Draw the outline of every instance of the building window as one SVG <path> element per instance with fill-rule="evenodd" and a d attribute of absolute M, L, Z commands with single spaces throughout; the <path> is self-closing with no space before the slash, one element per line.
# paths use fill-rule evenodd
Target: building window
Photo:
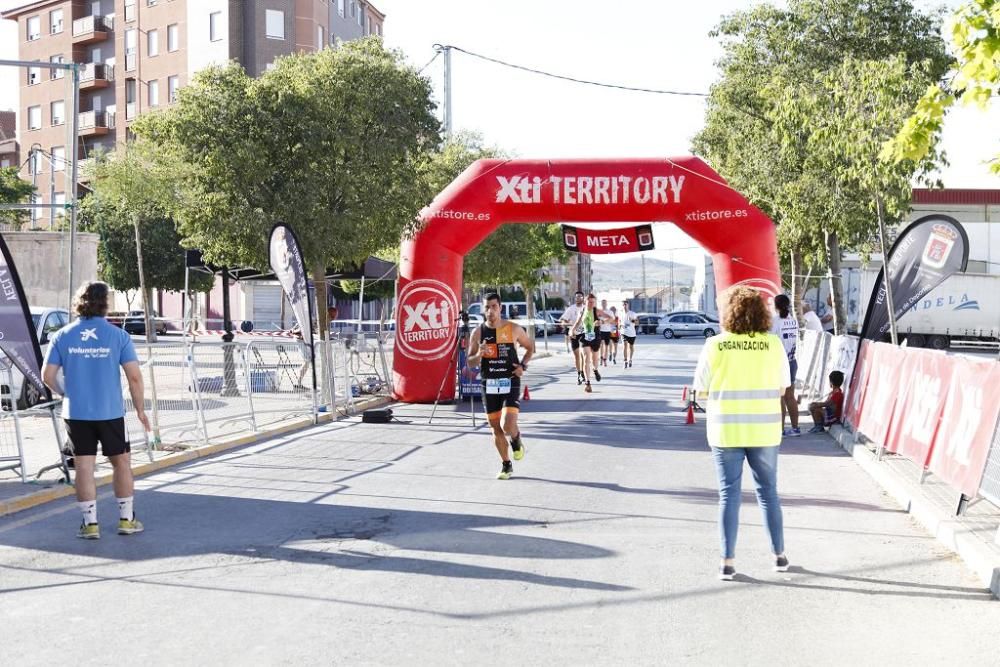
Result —
<path fill-rule="evenodd" d="M 356 0 L 350 0 L 350 15 L 351 17 L 355 17 L 357 13 L 357 4 Z"/>
<path fill-rule="evenodd" d="M 377 35 L 381 37 L 382 35 L 382 26 L 380 23 L 376 23 L 375 26 L 375 30 Z"/>
<path fill-rule="evenodd" d="M 125 87 L 126 101 L 126 111 L 125 116 L 127 121 L 134 118 L 136 114 L 135 104 L 136 96 L 136 79 L 127 79 Z"/>
<path fill-rule="evenodd" d="M 345 0 L 337 0 L 338 13 L 340 17 L 345 17 Z"/>
<path fill-rule="evenodd" d="M 65 70 L 58 68 L 50 68 L 50 79 L 60 79 L 64 78 L 65 74 Z M 60 63 L 60 64 L 64 62 L 64 57 L 60 54 L 61 55 L 50 56 L 50 63 Z"/>
<path fill-rule="evenodd" d="M 323 25 L 317 25 L 316 38 L 316 49 L 319 50 L 323 49 L 325 45 L 325 33 Z"/>
<path fill-rule="evenodd" d="M 125 31 L 125 70 L 130 71 L 136 69 L 137 33 L 136 29 L 129 29 Z"/>
<path fill-rule="evenodd" d="M 158 80 L 150 80 L 148 83 L 148 105 L 151 107 L 155 107 L 159 106 L 159 84 Z"/>
<path fill-rule="evenodd" d="M 168 52 L 176 52 L 179 48 L 179 24 L 172 24 L 167 26 Z"/>
<path fill-rule="evenodd" d="M 168 89 L 168 102 L 172 103 L 176 102 L 179 85 L 179 77 L 175 75 L 167 77 Z"/>
<path fill-rule="evenodd" d="M 266 38 L 285 40 L 285 15 L 284 11 L 267 9 L 269 10 L 265 10 L 266 28 Z"/>
<path fill-rule="evenodd" d="M 41 106 L 39 105 L 28 107 L 28 130 L 41 129 Z"/>
<path fill-rule="evenodd" d="M 213 12 L 209 14 L 210 24 L 210 41 L 218 41 L 222 39 L 222 28 L 221 24 L 222 16 L 222 12 Z"/>
<path fill-rule="evenodd" d="M 26 25 L 27 41 L 33 41 L 39 39 L 41 35 L 41 25 L 39 16 L 35 16 L 27 18 Z"/>
<path fill-rule="evenodd" d="M 147 0 L 147 6 L 151 7 L 156 5 L 158 4 L 158 0 Z"/>
<path fill-rule="evenodd" d="M 364 15 L 364 6 L 357 2 L 357 25 L 362 28 L 364 25 L 363 19 Z"/>
<path fill-rule="evenodd" d="M 56 217 L 62 217 L 66 215 L 66 212 L 64 206 L 66 202 L 65 197 L 65 193 L 61 192 L 54 193 L 53 203 L 59 205 L 61 208 L 54 209 Z"/>
<path fill-rule="evenodd" d="M 54 126 L 63 125 L 65 122 L 65 104 L 63 100 L 51 102 L 50 113 L 51 111 L 51 124 Z"/>
<path fill-rule="evenodd" d="M 50 22 L 50 34 L 57 34 L 63 32 L 64 27 L 63 20 L 64 18 L 62 9 L 51 10 L 49 14 Z"/>
<path fill-rule="evenodd" d="M 39 67 L 32 66 L 28 68 L 27 75 L 27 83 L 29 86 L 37 84 L 41 82 L 41 68 Z"/>
<path fill-rule="evenodd" d="M 4 159 L 0 159 L 0 168 L 7 168 L 11 166 L 11 160 L 7 158 L 2 158 Z"/>
<path fill-rule="evenodd" d="M 159 51 L 158 40 L 158 30 L 154 29 L 147 32 L 147 53 L 149 57 L 153 57 L 158 56 Z"/>
<path fill-rule="evenodd" d="M 125 20 L 126 22 L 130 22 L 135 20 L 136 16 L 136 0 L 125 0 L 124 10 Z"/>
<path fill-rule="evenodd" d="M 60 172 L 65 170 L 66 163 L 65 154 L 65 147 L 61 146 L 51 148 L 51 158 L 53 166 L 53 171 Z"/>

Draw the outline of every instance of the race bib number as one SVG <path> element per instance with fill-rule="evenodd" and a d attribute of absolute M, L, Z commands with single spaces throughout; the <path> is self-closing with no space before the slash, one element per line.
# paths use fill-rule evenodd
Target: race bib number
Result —
<path fill-rule="evenodd" d="M 584 334 L 584 340 L 588 342 L 592 342 L 596 338 L 596 334 L 593 332 L 588 332 Z"/>
<path fill-rule="evenodd" d="M 506 394 L 510 393 L 512 386 L 511 378 L 488 378 L 486 381 L 486 394 Z"/>

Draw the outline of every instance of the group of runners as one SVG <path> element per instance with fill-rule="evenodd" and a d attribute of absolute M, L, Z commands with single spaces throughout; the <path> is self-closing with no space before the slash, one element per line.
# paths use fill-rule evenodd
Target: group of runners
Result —
<path fill-rule="evenodd" d="M 623 367 L 627 369 L 633 367 L 637 332 L 637 314 L 631 310 L 627 301 L 623 301 L 621 311 L 615 306 L 608 308 L 606 299 L 601 301 L 601 306 L 597 308 L 595 295 L 577 291 L 574 296 L 574 303 L 567 308 L 559 320 L 566 328 L 566 336 L 573 353 L 578 385 L 582 385 L 587 393 L 592 393 L 591 376 L 599 383 L 602 379 L 600 367 L 607 367 L 609 362 L 614 365 L 618 365 L 618 351 L 621 346 Z"/>

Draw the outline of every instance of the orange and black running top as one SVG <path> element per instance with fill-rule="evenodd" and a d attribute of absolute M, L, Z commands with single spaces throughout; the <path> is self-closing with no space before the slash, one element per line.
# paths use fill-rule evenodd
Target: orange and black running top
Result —
<path fill-rule="evenodd" d="M 481 377 L 485 379 L 492 378 L 510 378 L 514 376 L 514 368 L 519 362 L 516 352 L 514 328 L 514 323 L 506 322 L 497 329 L 490 328 L 483 324 L 480 329 L 481 363 Z"/>

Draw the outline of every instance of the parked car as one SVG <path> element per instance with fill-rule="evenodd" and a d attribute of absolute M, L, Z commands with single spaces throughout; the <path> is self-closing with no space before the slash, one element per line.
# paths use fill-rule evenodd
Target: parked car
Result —
<path fill-rule="evenodd" d="M 657 315 L 643 314 L 637 316 L 637 325 L 636 329 L 638 334 L 655 334 L 657 331 L 657 326 L 660 320 L 660 316 Z"/>
<path fill-rule="evenodd" d="M 110 323 L 122 328 L 131 335 L 145 335 L 146 331 L 144 314 L 144 310 L 132 310 L 127 313 L 121 312 L 112 312 L 108 314 L 106 319 Z M 167 331 L 167 325 L 165 321 L 159 319 L 158 315 L 154 310 L 153 317 L 153 323 L 154 329 L 157 335 L 164 335 Z"/>
<path fill-rule="evenodd" d="M 707 320 L 718 323 L 719 321 L 717 316 L 703 311 L 685 310 L 677 310 L 660 314 L 660 319 L 672 315 L 695 315 L 700 316 Z"/>
<path fill-rule="evenodd" d="M 69 312 L 64 309 L 53 308 L 31 307 L 30 312 L 35 333 L 41 347 L 43 359 L 47 350 L 50 337 L 69 322 Z M 31 383 L 24 382 L 24 377 L 16 367 L 11 367 L 11 386 L 0 386 L 0 392 L 4 397 L 5 409 L 9 409 L 9 397 L 16 397 L 18 409 L 26 409 L 41 402 L 44 398 Z"/>
<path fill-rule="evenodd" d="M 536 336 L 543 336 L 546 328 L 550 334 L 555 333 L 555 323 L 543 318 L 540 312 L 532 319 L 527 317 L 527 302 L 509 302 L 501 304 L 501 318 L 515 322 L 527 330 L 534 326 Z M 482 303 L 474 303 L 469 306 L 470 326 L 478 326 L 484 322 Z"/>
<path fill-rule="evenodd" d="M 709 319 L 703 314 L 672 313 L 660 319 L 656 331 L 666 339 L 678 338 L 684 336 L 701 336 L 706 338 L 717 334 L 720 330 L 719 323 Z"/>

